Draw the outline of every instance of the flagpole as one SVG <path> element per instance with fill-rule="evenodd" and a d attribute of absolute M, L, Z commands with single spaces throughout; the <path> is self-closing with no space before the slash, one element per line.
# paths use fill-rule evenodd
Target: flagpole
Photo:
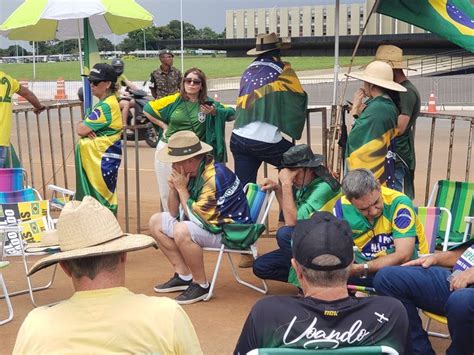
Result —
<path fill-rule="evenodd" d="M 36 77 L 36 68 L 35 51 L 35 43 L 33 40 L 33 78 L 35 81 Z"/>
<path fill-rule="evenodd" d="M 335 41 L 334 46 L 334 74 L 333 95 L 333 99 L 332 104 L 335 105 L 337 104 L 337 91 L 339 72 L 340 68 L 339 67 L 339 22 L 340 0 L 336 0 L 335 17 L 335 30 L 334 37 Z"/>
<path fill-rule="evenodd" d="M 181 42 L 181 72 L 184 73 L 184 44 L 183 21 L 183 5 L 182 0 L 180 0 L 180 11 L 181 29 L 181 34 L 180 38 Z"/>

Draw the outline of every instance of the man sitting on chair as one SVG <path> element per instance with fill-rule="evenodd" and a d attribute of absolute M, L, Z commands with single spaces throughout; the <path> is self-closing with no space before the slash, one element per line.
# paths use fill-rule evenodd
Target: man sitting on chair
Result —
<path fill-rule="evenodd" d="M 205 299 L 209 292 L 210 286 L 207 280 L 204 267 L 202 247 L 220 248 L 222 244 L 222 225 L 230 223 L 248 224 L 252 223 L 248 204 L 242 185 L 236 175 L 222 164 L 216 162 L 208 153 L 212 152 L 212 147 L 204 142 L 200 142 L 195 133 L 188 131 L 180 131 L 169 137 L 168 144 L 158 152 L 158 159 L 163 162 L 172 163 L 172 172 L 168 180 L 170 191 L 168 199 L 169 212 L 155 213 L 150 220 L 150 230 L 165 255 L 173 266 L 175 273 L 170 280 L 162 284 L 157 285 L 154 290 L 160 293 L 166 292 L 185 291 L 175 299 L 179 304 L 189 304 Z M 180 207 L 184 213 L 184 219 L 178 219 Z"/>
<path fill-rule="evenodd" d="M 316 212 L 310 220 L 298 221 L 294 230 L 292 248 L 293 257 L 291 261 L 305 296 L 269 296 L 258 301 L 253 307 L 246 321 L 233 354 L 245 354 L 252 349 L 261 348 L 277 348 L 330 349 L 356 346 L 384 345 L 391 347 L 403 355 L 408 333 L 408 319 L 401 302 L 389 297 L 373 297 L 357 298 L 349 297 L 346 284 L 350 273 L 353 260 L 352 232 L 347 222 L 339 220 L 328 212 Z"/>
<path fill-rule="evenodd" d="M 263 191 L 274 190 L 283 214 L 285 225 L 277 230 L 276 238 L 279 248 L 258 258 L 253 265 L 254 274 L 259 278 L 296 283 L 296 276 L 294 272 L 290 272 L 292 255 L 291 250 L 291 236 L 297 220 L 308 219 L 316 211 L 331 211 L 339 195 L 340 188 L 339 184 L 332 176 L 323 164 L 325 158 L 321 155 L 314 154 L 309 146 L 304 143 L 290 148 L 283 154 L 281 168 L 278 176 L 280 184 L 269 179 L 265 180 L 261 187 Z"/>
<path fill-rule="evenodd" d="M 113 213 L 92 197 L 86 196 L 82 202 L 74 201 L 67 203 L 62 211 L 57 224 L 57 230 L 50 233 L 48 240 L 60 247 L 60 252 L 47 256 L 35 263 L 29 271 L 29 275 L 59 262 L 62 269 L 72 280 L 75 292 L 71 298 L 55 305 L 36 308 L 29 313 L 19 330 L 13 354 L 46 354 L 72 352 L 79 354 L 124 353 L 202 354 L 197 336 L 191 322 L 181 307 L 172 300 L 135 294 L 124 287 L 127 252 L 138 250 L 157 245 L 152 237 L 140 234 L 132 235 L 123 233 Z"/>
<path fill-rule="evenodd" d="M 345 176 L 342 185 L 343 196 L 336 203 L 334 210 L 337 217 L 346 220 L 352 228 L 354 243 L 357 249 L 349 283 L 366 286 L 373 286 L 373 278 L 375 273 L 383 267 L 402 264 L 417 257 L 418 251 L 422 254 L 428 254 L 428 247 L 423 228 L 416 214 L 411 200 L 404 194 L 380 185 L 371 171 L 367 169 L 354 169 Z"/>
<path fill-rule="evenodd" d="M 387 267 L 378 272 L 374 280 L 374 285 L 378 293 L 399 299 L 404 305 L 408 314 L 413 354 L 434 355 L 427 333 L 423 328 L 417 307 L 436 314 L 446 316 L 448 320 L 448 326 L 452 341 L 446 352 L 449 355 L 473 355 L 474 349 L 474 239 L 455 247 L 449 251 L 432 255 L 408 262 L 400 267 Z"/>

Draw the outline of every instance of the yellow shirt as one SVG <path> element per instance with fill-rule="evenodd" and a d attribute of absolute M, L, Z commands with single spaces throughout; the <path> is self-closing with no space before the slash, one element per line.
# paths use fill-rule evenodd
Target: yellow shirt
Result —
<path fill-rule="evenodd" d="M 39 307 L 30 312 L 23 323 L 18 334 L 13 354 L 99 354 L 118 353 L 141 354 L 149 353 L 162 354 L 202 354 L 199 342 L 191 321 L 181 307 L 173 300 L 163 297 L 151 297 L 133 293 L 123 287 L 76 292 L 71 298 L 51 307 Z"/>
<path fill-rule="evenodd" d="M 12 98 L 13 94 L 18 92 L 20 88 L 19 82 L 0 70 L 0 146 L 10 146 L 10 141 L 12 121 Z"/>

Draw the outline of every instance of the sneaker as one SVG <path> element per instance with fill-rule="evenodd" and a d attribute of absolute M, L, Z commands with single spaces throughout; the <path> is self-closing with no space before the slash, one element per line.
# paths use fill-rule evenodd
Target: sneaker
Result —
<path fill-rule="evenodd" d="M 203 300 L 208 296 L 210 288 L 210 286 L 206 288 L 201 287 L 199 284 L 195 283 L 191 283 L 188 289 L 183 292 L 182 294 L 175 298 L 176 302 L 179 304 L 190 304 Z"/>
<path fill-rule="evenodd" d="M 190 285 L 191 285 L 192 281 L 192 280 L 187 281 L 183 280 L 179 277 L 177 273 L 175 273 L 168 281 L 162 284 L 160 284 L 154 287 L 154 291 L 158 293 L 163 293 L 181 291 L 187 290 Z"/>

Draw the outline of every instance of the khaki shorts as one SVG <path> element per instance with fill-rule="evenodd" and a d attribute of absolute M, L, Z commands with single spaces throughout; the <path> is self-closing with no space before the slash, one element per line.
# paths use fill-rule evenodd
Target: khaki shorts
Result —
<path fill-rule="evenodd" d="M 193 241 L 197 244 L 202 247 L 219 248 L 222 246 L 222 241 L 221 234 L 214 234 L 204 229 L 195 223 L 191 221 L 183 221 L 186 225 Z M 173 234 L 174 226 L 179 222 L 176 218 L 172 217 L 170 213 L 166 212 L 162 212 L 162 232 L 170 238 L 173 238 Z"/>

